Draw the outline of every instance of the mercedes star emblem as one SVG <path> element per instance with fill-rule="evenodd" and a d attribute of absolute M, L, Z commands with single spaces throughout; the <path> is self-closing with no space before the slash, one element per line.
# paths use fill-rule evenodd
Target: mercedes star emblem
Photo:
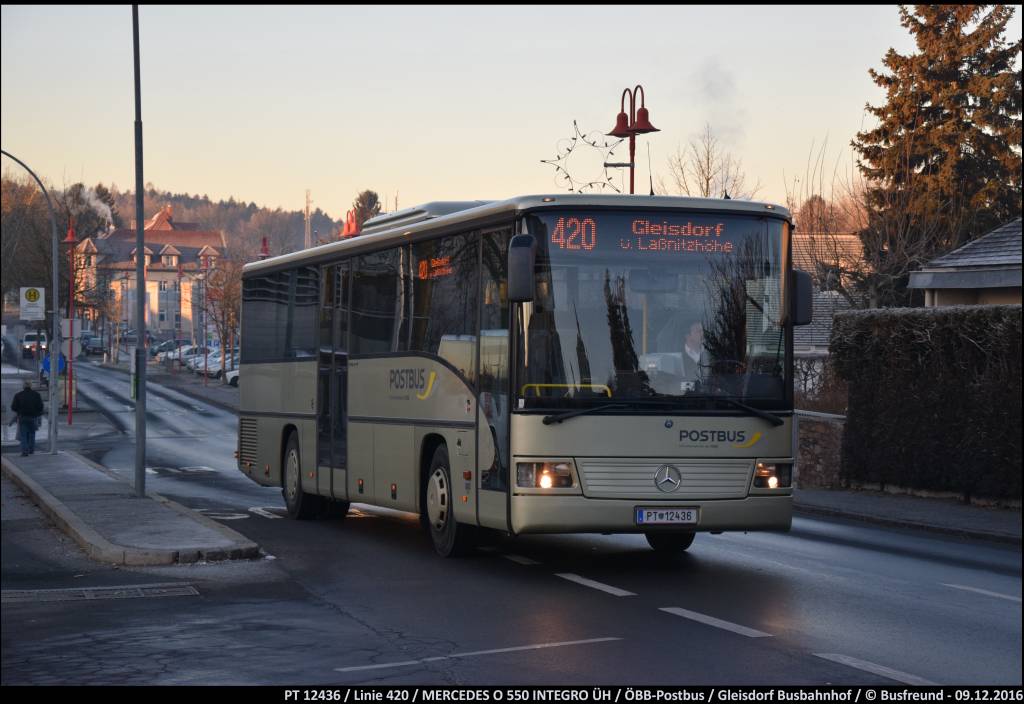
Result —
<path fill-rule="evenodd" d="M 659 467 L 655 475 L 654 482 L 656 487 L 662 492 L 669 493 L 676 491 L 681 484 L 681 475 L 679 471 L 675 466 L 666 464 Z"/>

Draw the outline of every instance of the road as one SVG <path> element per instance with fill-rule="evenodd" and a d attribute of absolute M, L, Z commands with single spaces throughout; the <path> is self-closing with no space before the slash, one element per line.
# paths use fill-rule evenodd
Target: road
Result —
<path fill-rule="evenodd" d="M 163 584 L 188 585 L 196 593 L 177 597 L 3 603 L 3 683 L 295 684 L 302 683 L 577 684 L 1021 684 L 1021 552 L 1009 547 L 839 521 L 796 517 L 791 533 L 700 535 L 689 552 L 670 562 L 655 556 L 641 536 L 546 536 L 497 539 L 468 558 L 444 561 L 434 555 L 414 516 L 355 504 L 346 520 L 299 522 L 285 519 L 280 492 L 253 484 L 234 468 L 236 420 L 232 414 L 154 384 L 148 396 L 147 487 L 229 525 L 264 546 L 266 559 L 239 563 L 117 570 L 84 560 L 25 506 L 14 488 L 4 485 L 3 580 L 4 590 Z M 133 413 L 124 375 L 85 364 L 76 367 L 83 394 L 131 434 Z M 129 438 L 113 434 L 83 441 L 83 453 L 130 477 L 135 453 Z"/>

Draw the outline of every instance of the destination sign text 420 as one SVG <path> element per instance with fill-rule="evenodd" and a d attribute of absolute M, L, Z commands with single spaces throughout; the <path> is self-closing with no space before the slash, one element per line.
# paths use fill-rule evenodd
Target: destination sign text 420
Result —
<path fill-rule="evenodd" d="M 622 232 L 620 224 L 611 234 L 599 231 L 599 219 L 592 217 L 572 217 L 564 216 L 558 218 L 551 230 L 550 242 L 560 249 L 581 252 L 594 251 L 605 237 L 611 237 L 612 241 L 604 243 L 603 248 L 611 247 L 624 251 L 642 251 L 672 253 L 731 254 L 735 251 L 735 244 L 727 237 L 726 222 L 695 222 L 691 220 L 654 219 L 642 217 L 632 219 L 628 224 L 628 232 Z"/>

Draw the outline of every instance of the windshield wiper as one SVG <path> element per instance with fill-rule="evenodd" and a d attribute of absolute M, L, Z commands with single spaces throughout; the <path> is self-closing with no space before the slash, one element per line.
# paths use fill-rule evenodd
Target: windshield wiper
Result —
<path fill-rule="evenodd" d="M 609 409 L 627 407 L 622 403 L 613 403 L 568 411 L 563 413 L 547 415 L 543 419 L 543 424 L 548 425 L 558 423 L 570 418 Z"/>
<path fill-rule="evenodd" d="M 707 398 L 712 399 L 717 402 L 723 402 L 745 411 L 769 422 L 774 426 L 780 426 L 784 424 L 784 420 L 780 417 L 774 414 L 748 405 L 732 398 L 726 397 L 718 397 L 708 396 Z"/>

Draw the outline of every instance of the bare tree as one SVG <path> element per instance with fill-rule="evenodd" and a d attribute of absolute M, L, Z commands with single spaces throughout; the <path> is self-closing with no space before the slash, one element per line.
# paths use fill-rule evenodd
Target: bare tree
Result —
<path fill-rule="evenodd" d="M 676 193 L 692 197 L 753 199 L 761 188 L 760 182 L 748 184 L 741 160 L 725 149 L 713 132 L 710 124 L 706 124 L 703 134 L 696 140 L 691 140 L 686 147 L 679 146 L 674 154 L 668 160 L 670 171 L 670 188 L 666 187 L 664 179 L 659 179 L 660 190 L 664 193 L 671 189 Z"/>
<path fill-rule="evenodd" d="M 915 212 L 911 205 L 921 197 L 925 182 L 912 176 L 898 185 L 893 181 L 869 181 L 851 161 L 844 172 L 840 167 L 842 157 L 838 158 L 831 174 L 826 173 L 825 142 L 815 156 L 812 144 L 803 180 L 794 178 L 792 189 L 787 185 L 787 205 L 794 211 L 798 235 L 807 238 L 817 286 L 837 291 L 857 308 L 909 305 L 911 296 L 905 286 L 910 274 L 936 254 L 935 244 L 944 221 L 949 222 L 950 203 L 942 203 L 933 211 Z"/>
<path fill-rule="evenodd" d="M 2 179 L 0 198 L 0 266 L 3 270 L 2 283 L 2 293 L 4 297 L 23 286 L 47 286 L 50 279 L 51 240 L 50 221 L 44 197 L 33 180 L 26 175 L 5 173 Z"/>

